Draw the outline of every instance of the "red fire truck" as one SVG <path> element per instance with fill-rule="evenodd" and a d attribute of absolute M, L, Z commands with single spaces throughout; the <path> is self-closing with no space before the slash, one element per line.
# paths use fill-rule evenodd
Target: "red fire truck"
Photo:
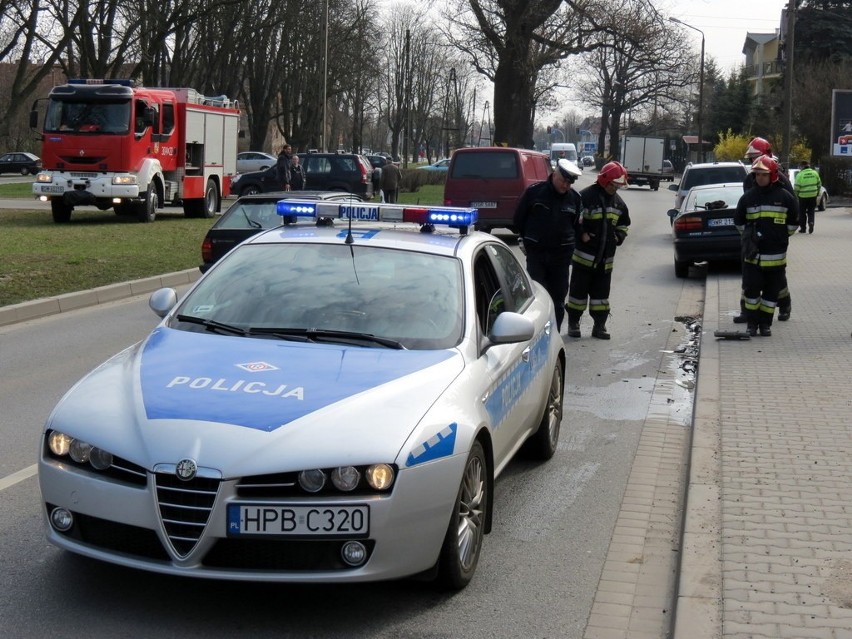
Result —
<path fill-rule="evenodd" d="M 239 110 L 236 102 L 225 97 L 206 97 L 189 88 L 138 88 L 132 80 L 70 80 L 68 84 L 54 87 L 48 95 L 42 132 L 42 168 L 33 185 L 34 197 L 44 201 L 50 200 L 54 222 L 67 223 L 75 206 L 92 205 L 104 211 L 112 207 L 118 215 L 134 217 L 143 222 L 151 222 L 166 202 L 182 204 L 186 217 L 212 217 L 221 207 L 221 198 L 230 194 L 231 179 L 236 172 L 237 141 L 239 132 Z M 34 103 L 30 118 L 31 128 L 38 129 L 40 99 Z"/>

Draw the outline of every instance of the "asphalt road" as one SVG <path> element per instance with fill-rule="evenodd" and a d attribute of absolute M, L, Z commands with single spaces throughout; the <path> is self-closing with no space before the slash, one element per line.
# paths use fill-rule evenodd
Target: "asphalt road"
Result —
<path fill-rule="evenodd" d="M 409 581 L 351 586 L 294 586 L 181 579 L 143 573 L 83 559 L 49 546 L 44 539 L 40 497 L 34 470 L 40 430 L 54 403 L 80 376 L 112 354 L 142 338 L 158 321 L 142 297 L 0 328 L 0 540 L 0 635 L 12 637 L 203 637 L 237 635 L 260 637 L 500 638 L 525 637 L 578 639 L 583 636 L 642 428 L 650 411 L 656 381 L 671 363 L 667 352 L 680 299 L 704 285 L 701 279 L 678 280 L 674 276 L 667 210 L 674 198 L 671 192 L 632 188 L 623 193 L 633 221 L 630 237 L 618 252 L 614 274 L 609 342 L 588 338 L 591 322 L 584 316 L 582 339 L 567 341 L 569 360 L 564 418 L 558 454 L 547 464 L 514 461 L 496 483 L 494 531 L 487 539 L 476 577 L 467 589 L 454 595 L 439 594 L 426 584 Z M 592 173 L 581 178 L 580 188 L 595 178 Z"/>

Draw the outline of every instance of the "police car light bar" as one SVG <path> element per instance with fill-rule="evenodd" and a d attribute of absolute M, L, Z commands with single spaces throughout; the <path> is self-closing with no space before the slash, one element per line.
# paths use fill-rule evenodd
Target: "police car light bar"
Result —
<path fill-rule="evenodd" d="M 461 228 L 464 231 L 478 220 L 478 210 L 471 208 L 449 207 L 424 207 L 390 204 L 346 203 L 333 203 L 290 199 L 277 201 L 277 214 L 283 217 L 299 217 L 316 219 L 325 218 L 363 221 L 406 222 L 424 225 L 430 224 Z"/>
<path fill-rule="evenodd" d="M 131 88 L 135 87 L 135 81 L 131 79 L 96 79 L 78 78 L 68 79 L 67 84 L 74 85 L 103 85 L 108 84 L 125 86 Z"/>

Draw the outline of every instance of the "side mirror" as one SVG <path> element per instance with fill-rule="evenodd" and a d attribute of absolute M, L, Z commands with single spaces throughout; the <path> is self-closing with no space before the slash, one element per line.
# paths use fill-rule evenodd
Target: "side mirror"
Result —
<path fill-rule="evenodd" d="M 670 218 L 670 221 L 673 225 L 673 221 L 679 212 L 678 209 L 669 209 L 667 212 L 668 217 Z"/>
<path fill-rule="evenodd" d="M 676 184 L 673 183 L 668 186 L 668 190 L 676 192 L 679 190 L 680 186 L 679 182 L 678 184 Z"/>
<path fill-rule="evenodd" d="M 501 344 L 516 343 L 531 340 L 535 332 L 535 328 L 533 322 L 529 319 L 518 313 L 506 311 L 499 314 L 494 321 L 488 336 L 488 339 L 491 344 Z"/>
<path fill-rule="evenodd" d="M 177 292 L 171 288 L 162 288 L 153 292 L 149 298 L 149 307 L 161 318 L 165 317 L 177 302 Z"/>

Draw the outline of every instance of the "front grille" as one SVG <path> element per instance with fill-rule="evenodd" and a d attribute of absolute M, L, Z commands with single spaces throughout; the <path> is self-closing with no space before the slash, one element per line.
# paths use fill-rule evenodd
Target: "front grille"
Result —
<path fill-rule="evenodd" d="M 69 165 L 89 165 L 101 163 L 106 161 L 106 156 L 100 156 L 99 157 L 85 156 L 81 157 L 77 156 L 68 156 L 61 159 Z"/>
<path fill-rule="evenodd" d="M 209 519 L 210 514 L 215 502 L 220 483 L 219 479 L 197 478 L 186 482 L 172 474 L 156 473 L 155 479 L 160 516 L 172 547 L 179 556 L 183 557 L 190 553 L 200 538 Z"/>
<path fill-rule="evenodd" d="M 137 557 L 160 561 L 169 561 L 169 556 L 154 531 L 139 527 L 111 521 L 74 512 L 74 526 L 68 531 L 61 534 L 96 548 L 120 553 Z M 46 504 L 48 512 L 53 510 L 53 504 Z"/>
<path fill-rule="evenodd" d="M 220 539 L 206 555 L 203 561 L 203 565 L 210 568 L 263 570 L 272 571 L 332 571 L 353 570 L 354 568 L 344 563 L 339 556 L 344 540 L 270 540 L 248 539 Z M 363 540 L 370 558 L 375 544 L 373 540 Z"/>

